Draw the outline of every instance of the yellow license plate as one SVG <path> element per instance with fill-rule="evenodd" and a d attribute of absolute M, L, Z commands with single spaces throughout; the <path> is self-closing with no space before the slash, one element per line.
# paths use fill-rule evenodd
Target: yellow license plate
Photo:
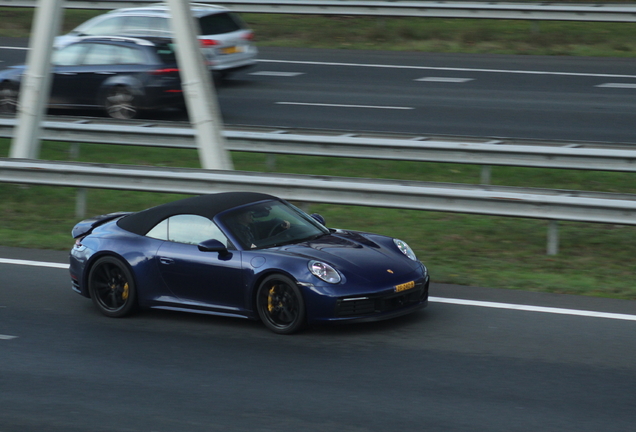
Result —
<path fill-rule="evenodd" d="M 226 47 L 221 49 L 222 54 L 233 54 L 241 52 L 241 48 L 236 46 L 232 46 L 230 47 Z"/>
<path fill-rule="evenodd" d="M 395 291 L 398 292 L 399 292 L 414 288 L 415 287 L 415 283 L 414 281 L 410 281 L 410 282 L 402 284 L 395 286 Z"/>

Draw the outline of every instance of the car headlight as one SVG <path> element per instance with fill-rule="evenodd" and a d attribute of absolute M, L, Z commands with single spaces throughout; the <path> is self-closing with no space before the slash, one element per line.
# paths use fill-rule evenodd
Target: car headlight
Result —
<path fill-rule="evenodd" d="M 308 265 L 310 272 L 319 278 L 324 281 L 332 284 L 336 284 L 341 281 L 341 277 L 337 271 L 331 266 L 325 263 L 318 261 L 313 260 L 308 263 Z"/>
<path fill-rule="evenodd" d="M 412 249 L 409 247 L 407 243 L 401 240 L 397 239 L 393 239 L 394 242 L 400 251 L 409 258 L 415 261 L 417 261 L 417 257 L 416 256 Z"/>

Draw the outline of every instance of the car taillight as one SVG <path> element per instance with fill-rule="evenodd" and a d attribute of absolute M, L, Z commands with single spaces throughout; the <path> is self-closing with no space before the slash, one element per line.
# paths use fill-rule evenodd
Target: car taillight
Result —
<path fill-rule="evenodd" d="M 163 68 L 165 69 L 160 69 L 149 72 L 153 75 L 161 75 L 173 73 L 178 73 L 180 69 L 176 68 Z"/>
<path fill-rule="evenodd" d="M 200 43 L 202 47 L 208 47 L 212 46 L 219 45 L 219 42 L 215 40 L 209 39 L 200 39 Z"/>
<path fill-rule="evenodd" d="M 251 32 L 242 36 L 243 39 L 250 41 L 254 40 L 254 34 Z"/>

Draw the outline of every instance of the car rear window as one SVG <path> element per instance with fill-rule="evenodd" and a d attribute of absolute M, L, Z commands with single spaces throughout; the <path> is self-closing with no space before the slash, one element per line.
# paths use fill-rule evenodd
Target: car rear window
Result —
<path fill-rule="evenodd" d="M 236 15 L 232 13 L 218 13 L 200 17 L 199 20 L 201 31 L 201 35 L 210 35 L 227 33 L 237 31 L 246 28 L 242 20 Z"/>

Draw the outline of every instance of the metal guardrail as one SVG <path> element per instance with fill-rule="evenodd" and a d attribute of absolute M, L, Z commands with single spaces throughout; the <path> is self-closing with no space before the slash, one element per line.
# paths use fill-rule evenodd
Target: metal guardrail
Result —
<path fill-rule="evenodd" d="M 292 201 L 463 213 L 570 221 L 636 225 L 636 195 L 530 188 L 354 178 L 209 170 L 63 162 L 0 158 L 0 182 L 10 183 L 190 194 L 199 194 L 246 190 L 269 193 Z"/>
<path fill-rule="evenodd" d="M 629 144 L 536 142 L 477 139 L 460 141 L 449 141 L 449 137 L 427 140 L 423 137 L 399 138 L 364 137 L 345 134 L 326 135 L 310 132 L 224 130 L 229 150 L 252 152 L 478 164 L 483 164 L 481 185 L 454 184 L 332 177 L 152 168 L 144 167 L 46 162 L 10 159 L 0 159 L 0 182 L 79 187 L 76 214 L 82 218 L 85 210 L 85 188 L 98 188 L 197 194 L 233 190 L 252 190 L 272 193 L 291 200 L 328 203 L 532 218 L 549 220 L 547 253 L 554 256 L 558 250 L 558 220 L 636 225 L 636 195 L 541 189 L 488 186 L 490 165 L 503 165 L 635 172 L 636 168 L 636 151 L 631 149 Z M 69 123 L 60 121 L 43 123 L 42 139 L 60 141 L 195 149 L 194 131 L 185 124 L 178 127 L 157 127 L 153 124 L 139 125 L 118 124 L 106 119 L 106 124 Z M 15 119 L 0 119 L 0 137 L 12 137 Z"/>
<path fill-rule="evenodd" d="M 305 14 L 332 15 L 406 17 L 461 18 L 502 19 L 582 21 L 623 22 L 636 22 L 636 4 L 621 4 L 595 3 L 583 4 L 561 3 L 481 2 L 384 1 L 324 0 L 278 0 L 274 1 L 252 0 L 197 0 L 197 3 L 208 3 L 226 6 L 238 12 L 252 13 Z M 136 7 L 155 3 L 155 0 L 111 1 L 66 1 L 64 8 L 109 10 L 124 7 Z M 35 7 L 38 0 L 0 0 L 0 7 Z"/>
<path fill-rule="evenodd" d="M 636 172 L 636 146 L 586 142 L 568 142 L 492 139 L 442 138 L 410 137 L 373 137 L 350 134 L 328 135 L 323 132 L 319 135 L 308 131 L 293 131 L 267 130 L 263 127 L 262 131 L 227 130 L 223 132 L 228 150 L 246 152 L 393 160 L 530 167 L 608 171 Z M 42 124 L 41 139 L 58 141 L 196 149 L 194 137 L 195 132 L 190 125 L 157 126 L 152 124 L 141 125 L 73 123 L 58 121 L 47 121 Z M 0 118 L 0 137 L 11 138 L 16 123 L 14 119 Z"/>

